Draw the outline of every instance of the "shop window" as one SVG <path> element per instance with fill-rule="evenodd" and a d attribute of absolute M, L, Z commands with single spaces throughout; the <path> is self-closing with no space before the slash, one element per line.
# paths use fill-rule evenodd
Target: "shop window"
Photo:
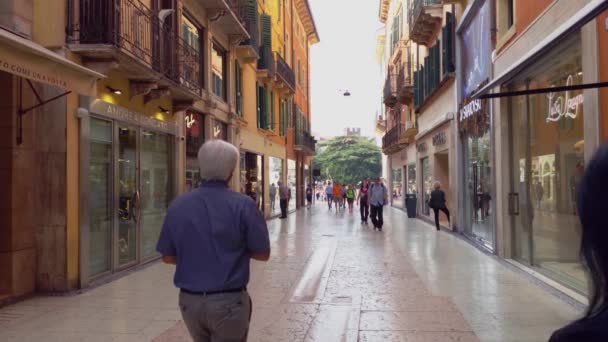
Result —
<path fill-rule="evenodd" d="M 228 125 L 225 123 L 218 120 L 214 120 L 213 129 L 213 137 L 214 139 L 218 139 L 226 141 L 228 140 Z"/>
<path fill-rule="evenodd" d="M 212 51 L 212 84 L 213 82 L 212 89 L 214 94 L 222 99 L 227 100 L 225 79 L 226 81 L 226 51 L 214 41 Z"/>

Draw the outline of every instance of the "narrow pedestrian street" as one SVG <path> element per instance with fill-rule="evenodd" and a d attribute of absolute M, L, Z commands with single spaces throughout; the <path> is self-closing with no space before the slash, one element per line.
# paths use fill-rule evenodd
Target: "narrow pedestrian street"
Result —
<path fill-rule="evenodd" d="M 456 234 L 435 231 L 432 226 L 416 219 L 408 219 L 404 212 L 394 209 L 386 209 L 384 232 L 378 232 L 361 224 L 357 213 L 328 211 L 325 203 L 319 203 L 310 210 L 302 209 L 283 220 L 269 220 L 273 256 L 268 263 L 253 262 L 249 288 L 254 305 L 249 341 L 502 341 L 546 341 L 552 331 L 579 316 L 580 309 L 502 261 L 475 248 Z M 156 263 L 78 295 L 49 297 L 40 296 L 0 309 L 0 341 L 190 341 L 177 306 L 177 291 L 172 284 L 173 267 Z"/>

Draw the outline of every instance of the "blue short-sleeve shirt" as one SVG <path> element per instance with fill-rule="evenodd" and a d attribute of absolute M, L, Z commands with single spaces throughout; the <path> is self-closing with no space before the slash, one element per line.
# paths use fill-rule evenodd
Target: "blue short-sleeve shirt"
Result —
<path fill-rule="evenodd" d="M 224 182 L 204 182 L 200 188 L 180 196 L 171 205 L 167 213 L 157 246 L 157 251 L 165 256 L 176 256 L 177 262 L 174 279 L 175 287 L 198 292 L 232 289 L 246 286 L 249 281 L 250 258 L 252 254 L 270 251 L 269 235 L 265 220 L 252 199 L 230 190 Z"/>

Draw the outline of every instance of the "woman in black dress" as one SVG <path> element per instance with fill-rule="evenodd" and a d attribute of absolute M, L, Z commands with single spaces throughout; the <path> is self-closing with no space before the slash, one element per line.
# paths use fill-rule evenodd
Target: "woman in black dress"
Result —
<path fill-rule="evenodd" d="M 441 190 L 441 185 L 439 182 L 435 182 L 433 187 L 434 189 L 431 193 L 429 203 L 429 207 L 433 209 L 434 213 L 435 223 L 437 231 L 441 230 L 440 229 L 439 220 L 439 211 L 443 211 L 447 217 L 449 223 L 450 221 L 450 214 L 446 204 L 445 194 L 443 190 Z"/>
<path fill-rule="evenodd" d="M 605 197 L 608 190 L 608 144 L 604 144 L 599 149 L 585 171 L 577 186 L 577 208 L 582 228 L 581 255 L 588 272 L 591 284 L 590 289 L 589 305 L 584 317 L 565 327 L 555 332 L 549 342 L 576 342 L 580 341 L 591 342 L 608 341 L 608 247 L 608 232 L 606 225 L 605 213 L 608 212 L 608 202 Z"/>

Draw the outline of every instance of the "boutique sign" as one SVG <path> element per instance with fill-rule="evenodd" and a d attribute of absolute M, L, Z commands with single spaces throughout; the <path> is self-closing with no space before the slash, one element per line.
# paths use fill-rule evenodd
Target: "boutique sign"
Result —
<path fill-rule="evenodd" d="M 488 99 L 473 99 L 467 96 L 460 104 L 458 112 L 458 123 L 459 131 L 462 136 L 480 137 L 488 131 L 490 122 L 488 107 Z M 488 82 L 486 81 L 482 82 L 478 89 L 484 86 Z"/>
<path fill-rule="evenodd" d="M 480 99 L 475 99 L 465 104 L 460 108 L 459 113 L 459 121 L 461 122 L 482 111 L 482 100 Z"/>
<path fill-rule="evenodd" d="M 549 122 L 557 122 L 564 118 L 575 119 L 578 115 L 580 108 L 583 104 L 584 100 L 583 94 L 573 95 L 570 91 L 566 91 L 558 95 L 552 92 L 547 95 L 548 103 L 548 115 L 546 121 Z M 566 82 L 566 86 L 570 86 L 574 83 L 572 75 L 569 75 Z"/>

